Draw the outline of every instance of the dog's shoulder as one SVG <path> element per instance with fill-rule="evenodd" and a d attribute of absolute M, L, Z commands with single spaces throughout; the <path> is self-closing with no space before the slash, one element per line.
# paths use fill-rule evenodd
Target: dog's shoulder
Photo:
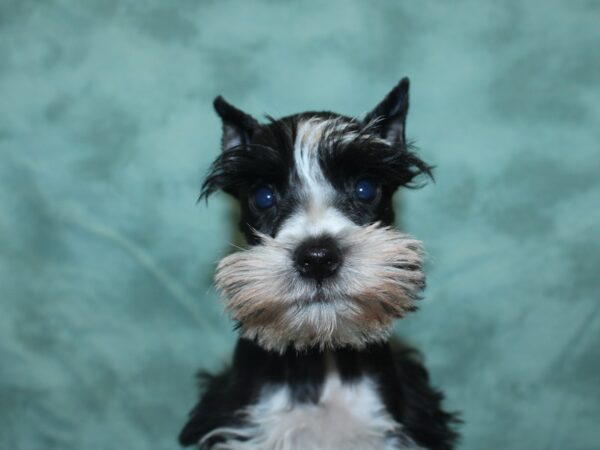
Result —
<path fill-rule="evenodd" d="M 420 352 L 413 347 L 399 340 L 393 340 L 391 347 L 396 379 L 395 384 L 400 392 L 402 402 L 393 403 L 388 406 L 395 418 L 402 423 L 410 435 L 414 439 L 421 445 L 432 450 L 448 450 L 453 449 L 458 438 L 458 434 L 454 428 L 461 422 L 457 413 L 446 412 L 442 405 L 444 397 L 442 393 L 432 386 L 427 368 L 425 366 Z"/>
<path fill-rule="evenodd" d="M 237 421 L 235 413 L 241 406 L 241 399 L 233 395 L 233 371 L 229 367 L 218 373 L 200 372 L 197 376 L 201 396 L 198 403 L 189 414 L 188 420 L 179 436 L 180 445 L 187 446 L 197 444 L 202 437 L 213 429 Z"/>

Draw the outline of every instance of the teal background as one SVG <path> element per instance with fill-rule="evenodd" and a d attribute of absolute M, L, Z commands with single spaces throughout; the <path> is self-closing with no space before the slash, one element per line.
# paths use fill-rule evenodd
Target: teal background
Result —
<path fill-rule="evenodd" d="M 412 78 L 412 104 L 408 130 L 428 162 L 436 165 L 437 183 L 399 196 L 400 226 L 426 243 L 429 284 L 420 312 L 398 324 L 397 330 L 423 350 L 434 381 L 447 393 L 447 407 L 464 412 L 462 449 L 598 449 L 600 438 L 600 175 L 600 3 L 596 1 L 324 1 L 14 1 L 0 0 L 0 449 L 177 449 L 176 436 L 196 395 L 192 377 L 197 368 L 219 368 L 228 358 L 235 338 L 211 284 L 213 268 L 235 240 L 231 203 L 220 194 L 207 207 L 195 203 L 203 174 L 217 153 L 221 127 L 210 104 L 217 93 L 254 114 L 282 115 L 308 109 L 332 109 L 352 116 L 368 111 L 406 74 Z"/>

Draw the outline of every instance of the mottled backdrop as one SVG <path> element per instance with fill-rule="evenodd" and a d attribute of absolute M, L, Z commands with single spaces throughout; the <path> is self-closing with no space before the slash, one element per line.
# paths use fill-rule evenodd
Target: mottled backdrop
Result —
<path fill-rule="evenodd" d="M 435 383 L 447 391 L 447 407 L 464 411 L 462 449 L 597 450 L 600 439 L 600 87 L 600 3 L 596 1 L 328 1 L 50 1 L 0 0 L 0 449 L 177 449 L 176 435 L 196 397 L 192 376 L 199 367 L 216 368 L 226 361 L 235 340 L 210 281 L 215 264 L 235 239 L 231 204 L 225 196 L 216 196 L 207 207 L 195 203 L 202 177 L 218 150 L 220 125 L 210 105 L 217 93 L 253 113 L 281 115 L 305 109 L 331 109 L 354 116 L 368 110 L 405 74 L 413 80 L 409 134 L 436 169 L 437 183 L 399 197 L 400 226 L 427 243 L 429 286 L 420 312 L 398 324 L 397 331 L 423 349 Z"/>

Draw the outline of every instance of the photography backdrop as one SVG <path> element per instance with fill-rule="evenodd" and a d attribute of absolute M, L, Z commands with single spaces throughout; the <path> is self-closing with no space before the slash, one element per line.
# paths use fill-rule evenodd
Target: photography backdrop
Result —
<path fill-rule="evenodd" d="M 436 183 L 398 196 L 399 226 L 424 241 L 428 252 L 428 288 L 419 312 L 400 322 L 396 331 L 422 349 L 436 385 L 447 393 L 447 408 L 463 411 L 462 449 L 597 450 L 600 418 L 600 89 L 600 3 L 593 1 L 326 1 L 52 1 L 0 0 L 0 449 L 177 449 L 176 436 L 196 398 L 193 375 L 200 368 L 218 369 L 228 360 L 234 341 L 231 323 L 224 317 L 211 281 L 215 264 L 236 242 L 233 204 L 222 194 L 205 204 L 195 204 L 202 178 L 219 149 L 220 124 L 210 104 L 218 93 L 250 113 L 279 116 L 307 109 L 330 109 L 354 116 L 370 110 L 405 74 L 413 80 L 408 132 L 427 161 L 436 166 Z"/>

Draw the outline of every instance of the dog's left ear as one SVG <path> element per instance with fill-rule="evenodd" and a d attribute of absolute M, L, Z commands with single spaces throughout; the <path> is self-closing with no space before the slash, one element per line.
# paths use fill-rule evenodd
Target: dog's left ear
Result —
<path fill-rule="evenodd" d="M 409 103 L 409 79 L 405 77 L 387 95 L 373 110 L 366 115 L 363 121 L 364 125 L 376 132 L 383 138 L 395 144 L 405 144 L 405 126 Z"/>

